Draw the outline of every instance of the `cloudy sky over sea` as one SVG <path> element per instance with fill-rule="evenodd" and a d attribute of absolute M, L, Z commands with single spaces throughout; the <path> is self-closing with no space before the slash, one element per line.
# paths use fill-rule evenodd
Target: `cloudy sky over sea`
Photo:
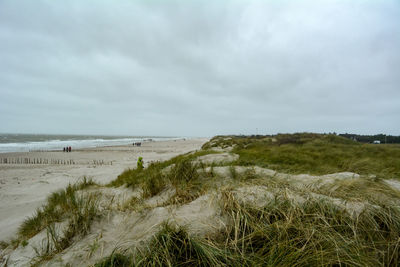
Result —
<path fill-rule="evenodd" d="M 22 133 L 209 136 L 220 134 L 238 134 L 292 132 L 296 131 L 374 133 L 400 134 L 400 1 L 392 0 L 260 1 L 191 1 L 82 1 L 0 0 L 0 132 L 18 132 Z"/>

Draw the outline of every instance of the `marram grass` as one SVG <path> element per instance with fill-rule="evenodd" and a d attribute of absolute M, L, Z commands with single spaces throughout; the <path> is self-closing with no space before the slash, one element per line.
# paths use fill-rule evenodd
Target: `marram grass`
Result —
<path fill-rule="evenodd" d="M 310 199 L 301 204 L 295 203 L 291 200 L 281 197 L 271 201 L 261 208 L 257 208 L 244 205 L 237 201 L 228 193 L 225 199 L 225 211 L 230 215 L 232 224 L 226 233 L 226 243 L 237 254 L 244 255 L 244 259 L 252 265 L 269 266 L 400 266 L 400 209 L 386 206 L 373 208 L 372 206 L 364 210 L 357 218 L 353 218 L 344 210 L 327 201 L 322 201 L 318 199 Z"/>
<path fill-rule="evenodd" d="M 224 214 L 229 217 L 230 223 L 226 229 L 213 237 L 206 239 L 189 235 L 184 228 L 174 227 L 165 223 L 161 230 L 156 234 L 146 249 L 139 250 L 134 254 L 126 255 L 114 253 L 95 266 L 278 266 L 400 266 L 400 209 L 391 207 L 369 207 L 355 219 L 342 209 L 329 202 L 315 199 L 310 199 L 300 204 L 284 197 L 278 197 L 261 207 L 248 206 L 235 199 L 234 195 L 230 192 L 224 192 L 221 202 Z"/>
<path fill-rule="evenodd" d="M 82 181 L 74 185 L 69 184 L 66 189 L 60 190 L 51 194 L 47 199 L 46 204 L 42 207 L 37 209 L 35 214 L 29 218 L 24 221 L 21 225 L 18 230 L 18 234 L 22 239 L 27 239 L 35 235 L 45 228 L 49 225 L 56 222 L 60 222 L 66 218 L 64 217 L 73 213 L 80 208 L 79 204 L 82 204 L 75 195 L 76 191 L 81 190 L 95 184 L 92 180 L 85 177 Z"/>
<path fill-rule="evenodd" d="M 215 137 L 203 146 L 204 149 L 209 149 L 213 147 L 224 147 L 233 146 L 233 152 L 239 154 L 239 159 L 233 164 L 247 166 L 258 166 L 273 169 L 277 171 L 291 173 L 308 173 L 317 175 L 348 171 L 357 173 L 363 175 L 375 175 L 381 178 L 400 178 L 400 145 L 394 144 L 362 144 L 339 136 L 318 134 L 302 133 L 297 134 L 285 135 L 246 137 L 244 136 L 235 136 L 227 137 L 225 136 Z"/>

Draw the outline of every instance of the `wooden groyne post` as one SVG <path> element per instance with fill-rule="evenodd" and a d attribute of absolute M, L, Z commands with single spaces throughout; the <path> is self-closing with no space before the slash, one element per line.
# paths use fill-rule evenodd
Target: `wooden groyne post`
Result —
<path fill-rule="evenodd" d="M 29 164 L 40 165 L 48 164 L 57 165 L 74 165 L 76 164 L 74 160 L 72 159 L 64 159 L 62 160 L 58 159 L 38 158 L 0 158 L 0 164 L 24 164 L 31 165 Z"/>

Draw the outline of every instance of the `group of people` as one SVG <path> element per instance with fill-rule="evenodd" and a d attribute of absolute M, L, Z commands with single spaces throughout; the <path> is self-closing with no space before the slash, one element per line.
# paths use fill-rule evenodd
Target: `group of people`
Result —
<path fill-rule="evenodd" d="M 67 147 L 65 147 L 63 148 L 63 152 L 71 152 L 71 146 Z"/>

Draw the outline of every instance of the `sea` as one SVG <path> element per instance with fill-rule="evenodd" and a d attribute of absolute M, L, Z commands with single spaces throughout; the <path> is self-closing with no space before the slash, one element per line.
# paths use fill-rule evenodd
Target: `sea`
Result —
<path fill-rule="evenodd" d="M 44 151 L 52 151 L 61 150 L 65 147 L 70 146 L 74 149 L 90 148 L 110 146 L 129 145 L 135 142 L 154 141 L 161 141 L 182 139 L 184 137 L 144 136 L 111 136 L 89 135 L 58 135 L 36 134 L 0 134 L 0 153 L 15 152 Z"/>

